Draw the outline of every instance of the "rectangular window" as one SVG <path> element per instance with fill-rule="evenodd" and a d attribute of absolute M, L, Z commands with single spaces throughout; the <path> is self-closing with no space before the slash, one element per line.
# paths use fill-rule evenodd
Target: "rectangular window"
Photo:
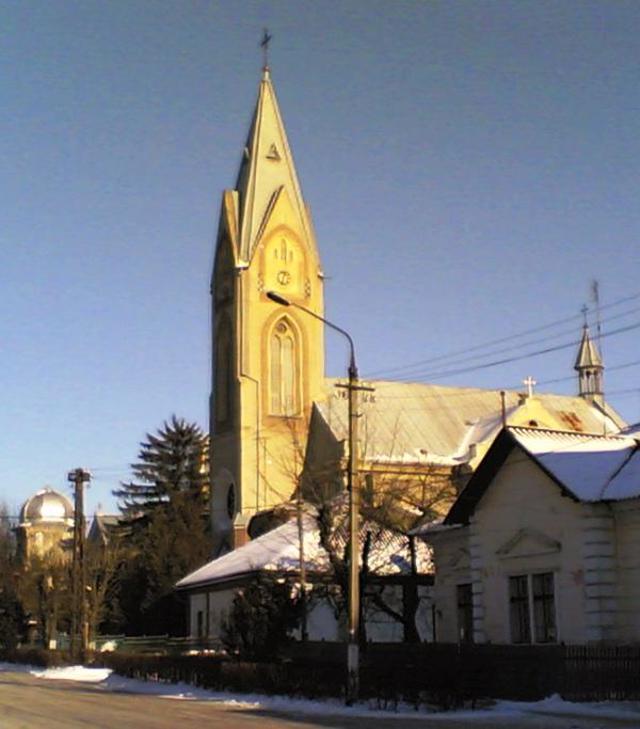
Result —
<path fill-rule="evenodd" d="M 533 612 L 535 636 L 535 643 L 541 643 L 554 642 L 556 638 L 554 591 L 554 582 L 552 573 L 545 573 L 532 575 Z"/>
<path fill-rule="evenodd" d="M 510 621 L 511 627 L 511 642 L 520 644 L 531 642 L 531 638 L 529 614 L 529 601 L 528 578 L 527 574 L 519 576 L 514 576 L 509 578 Z"/>
<path fill-rule="evenodd" d="M 537 574 L 513 576 L 509 578 L 509 598 L 511 633 L 511 639 L 513 643 L 547 643 L 556 641 L 554 581 L 553 572 Z"/>
<path fill-rule="evenodd" d="M 196 617 L 197 621 L 197 637 L 201 639 L 204 635 L 204 615 L 203 611 L 199 610 Z"/>
<path fill-rule="evenodd" d="M 465 584 L 461 584 L 456 586 L 457 601 L 458 639 L 460 643 L 473 643 L 473 609 L 472 586 L 469 582 Z"/>

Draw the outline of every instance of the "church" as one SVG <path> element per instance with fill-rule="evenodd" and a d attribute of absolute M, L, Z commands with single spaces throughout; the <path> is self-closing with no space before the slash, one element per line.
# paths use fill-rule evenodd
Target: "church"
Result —
<path fill-rule="evenodd" d="M 348 411 L 344 388 L 324 374 L 323 271 L 309 207 L 304 200 L 269 68 L 265 66 L 235 186 L 222 194 L 212 280 L 212 387 L 210 405 L 212 530 L 216 557 L 237 548 L 291 516 L 287 508 L 299 488 L 310 499 L 318 488 L 335 492 L 343 487 L 347 449 Z M 534 392 L 532 383 L 522 392 L 387 381 L 366 382 L 370 388 L 359 401 L 360 433 L 359 460 L 363 493 L 375 493 L 394 484 L 393 497 L 406 527 L 445 512 L 504 425 L 547 428 L 585 433 L 609 434 L 618 432 L 625 422 L 604 402 L 602 378 L 604 365 L 585 324 L 575 365 L 578 395 L 569 396 Z M 267 296 L 273 292 L 294 305 L 285 307 Z"/>

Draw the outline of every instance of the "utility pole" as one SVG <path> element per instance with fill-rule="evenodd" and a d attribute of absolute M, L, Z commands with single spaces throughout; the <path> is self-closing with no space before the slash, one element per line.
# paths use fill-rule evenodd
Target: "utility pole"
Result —
<path fill-rule="evenodd" d="M 301 639 L 304 644 L 308 639 L 307 599 L 306 590 L 306 571 L 304 541 L 302 485 L 299 478 L 297 486 L 296 509 L 298 539 L 299 541 L 299 565 L 300 587 L 300 596 L 302 612 L 301 621 Z"/>
<path fill-rule="evenodd" d="M 307 593 L 306 592 L 307 586 L 305 556 L 304 533 L 304 507 L 302 489 L 302 485 L 300 455 L 300 445 L 298 434 L 297 426 L 294 422 L 292 425 L 292 433 L 294 449 L 294 471 L 296 478 L 296 515 L 299 551 L 298 559 L 299 563 L 300 593 L 301 615 L 301 639 L 304 644 L 308 639 Z"/>
<path fill-rule="evenodd" d="M 351 705 L 359 698 L 359 678 L 360 592 L 359 549 L 360 551 L 359 524 L 360 494 L 358 479 L 358 455 L 359 451 L 358 430 L 358 391 L 363 390 L 373 391 L 373 388 L 360 385 L 356 362 L 354 341 L 349 333 L 313 311 L 301 305 L 291 301 L 273 291 L 269 291 L 265 294 L 272 302 L 285 306 L 292 306 L 320 321 L 347 339 L 350 353 L 348 372 L 348 383 L 335 386 L 348 389 L 348 438 L 349 454 L 347 466 L 347 481 L 349 493 L 349 567 L 348 590 L 348 627 L 346 701 L 347 705 Z"/>
<path fill-rule="evenodd" d="M 349 499 L 349 606 L 349 635 L 347 661 L 347 703 L 352 704 L 359 696 L 359 649 L 360 613 L 359 529 L 360 493 L 358 481 L 358 417 L 358 373 L 353 350 L 348 370 L 348 411 L 349 427 L 348 431 L 349 443 L 348 479 Z"/>
<path fill-rule="evenodd" d="M 85 551 L 84 486 L 91 478 L 90 473 L 82 468 L 78 468 L 68 473 L 67 480 L 74 484 L 74 521 L 72 575 L 72 607 L 71 650 L 72 658 L 76 661 L 82 661 L 88 646 L 88 627 L 86 605 L 86 574 Z"/>
<path fill-rule="evenodd" d="M 348 374 L 348 385 L 337 384 L 336 387 L 346 387 L 348 394 L 348 441 L 349 453 L 347 467 L 347 485 L 349 496 L 349 562 L 348 585 L 348 631 L 346 701 L 347 705 L 351 705 L 359 699 L 360 679 L 360 657 L 359 653 L 360 641 L 361 594 L 360 583 L 360 507 L 361 493 L 359 481 L 359 391 L 373 392 L 374 388 L 361 384 L 355 359 L 355 351 L 352 345 Z"/>

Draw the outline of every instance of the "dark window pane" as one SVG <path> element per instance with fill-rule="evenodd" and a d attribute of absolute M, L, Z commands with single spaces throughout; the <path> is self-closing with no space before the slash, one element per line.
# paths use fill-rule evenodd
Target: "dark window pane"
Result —
<path fill-rule="evenodd" d="M 473 611 L 472 588 L 471 584 L 462 584 L 457 586 L 457 606 L 458 628 L 458 636 L 459 642 L 468 643 L 473 643 Z"/>
<path fill-rule="evenodd" d="M 528 584 L 528 577 L 524 575 L 509 577 L 510 622 L 511 626 L 511 638 L 513 643 L 531 643 L 531 635 L 529 613 Z"/>
<path fill-rule="evenodd" d="M 539 643 L 554 642 L 556 638 L 554 592 L 554 582 L 552 573 L 532 575 L 533 608 L 535 640 Z"/>

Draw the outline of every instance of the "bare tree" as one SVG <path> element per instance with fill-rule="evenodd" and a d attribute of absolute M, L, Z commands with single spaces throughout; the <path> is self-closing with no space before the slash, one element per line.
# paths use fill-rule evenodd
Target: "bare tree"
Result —
<path fill-rule="evenodd" d="M 113 612 L 117 603 L 118 581 L 118 570 L 125 556 L 125 551 L 120 540 L 116 534 L 112 533 L 106 541 L 88 541 L 86 553 L 87 569 L 86 599 L 87 603 L 87 616 L 89 628 L 89 640 L 94 640 L 103 623 L 113 617 Z"/>
<path fill-rule="evenodd" d="M 359 475 L 356 487 L 361 489 L 360 510 L 360 639 L 366 641 L 366 614 L 381 612 L 401 624 L 405 641 L 415 642 L 420 639 L 416 619 L 420 604 L 418 585 L 420 581 L 417 552 L 427 549 L 422 543 L 418 544 L 407 534 L 416 523 L 444 515 L 455 498 L 458 491 L 454 468 L 424 454 L 412 461 L 403 454 L 393 454 L 397 446 L 396 431 L 400 428 L 397 422 L 384 454 L 374 453 L 374 434 L 364 428 L 360 450 Z M 306 500 L 316 503 L 321 544 L 328 556 L 332 572 L 332 587 L 322 586 L 325 598 L 331 600 L 337 615 L 346 614 L 348 590 L 348 549 L 349 543 L 347 497 L 343 492 L 347 465 L 344 451 L 332 453 L 328 450 L 326 459 L 307 464 L 300 481 Z M 390 549 L 397 549 L 405 555 L 403 574 L 392 580 L 389 576 L 381 577 Z M 398 605 L 397 587 L 401 587 L 402 597 Z"/>

